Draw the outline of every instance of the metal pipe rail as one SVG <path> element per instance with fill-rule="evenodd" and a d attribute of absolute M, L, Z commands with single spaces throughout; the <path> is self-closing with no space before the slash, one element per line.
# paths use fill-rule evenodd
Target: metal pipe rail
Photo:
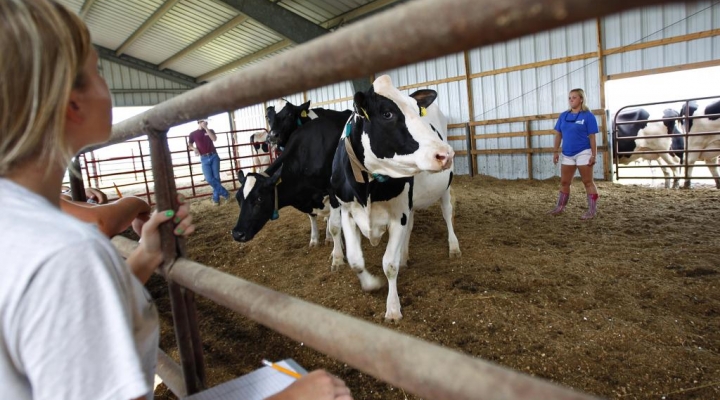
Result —
<path fill-rule="evenodd" d="M 426 399 L 452 399 L 456 400 L 497 399 L 532 400 L 543 399 L 567 400 L 593 399 L 594 397 L 507 369 L 460 353 L 284 294 L 186 259 L 178 258 L 170 270 L 169 277 L 172 281 L 188 289 L 291 338 L 386 382 Z M 125 257 L 135 247 L 135 241 L 117 236 L 113 242 Z"/>
<path fill-rule="evenodd" d="M 134 138 L 149 132 L 164 131 L 176 125 L 226 111 L 234 110 L 291 94 L 369 75 L 394 68 L 482 46 L 510 40 L 538 32 L 634 8 L 672 2 L 668 0 L 523 0 L 498 1 L 494 0 L 418 0 L 397 6 L 388 11 L 358 22 L 301 45 L 291 50 L 182 94 L 158 105 L 142 114 L 115 125 L 110 140 L 103 145 L 87 148 L 92 149 Z"/>

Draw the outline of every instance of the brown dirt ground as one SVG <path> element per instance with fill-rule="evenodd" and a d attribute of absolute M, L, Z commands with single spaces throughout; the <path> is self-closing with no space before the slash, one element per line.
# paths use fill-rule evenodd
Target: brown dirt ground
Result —
<path fill-rule="evenodd" d="M 234 202 L 215 208 L 206 199 L 192 204 L 198 229 L 188 242 L 189 258 L 299 298 L 539 377 L 603 397 L 637 399 L 720 399 L 720 240 L 717 235 L 720 206 L 718 190 L 703 188 L 686 191 L 657 189 L 600 182 L 599 217 L 587 223 L 578 219 L 586 206 L 582 185 L 576 180 L 567 212 L 557 218 L 545 215 L 555 202 L 558 181 L 503 181 L 490 178 L 462 176 L 454 180 L 455 227 L 463 255 L 458 259 L 448 259 L 445 225 L 438 206 L 417 213 L 409 267 L 400 272 L 398 285 L 404 318 L 399 324 L 384 323 L 386 289 L 364 294 L 348 266 L 333 274 L 329 269 L 330 245 L 310 249 L 308 217 L 290 208 L 282 209 L 280 219 L 270 223 L 250 244 L 235 243 L 229 234 L 237 219 L 238 207 Z M 215 385 L 258 368 L 260 358 L 293 358 L 308 369 L 324 368 L 344 378 L 357 399 L 419 399 L 201 298 L 198 308 L 210 385 Z M 163 315 L 161 348 L 177 359 L 167 293 L 161 278 L 155 276 L 149 286 Z M 363 241 L 369 271 L 382 276 L 381 260 L 385 242 L 374 248 Z M 173 399 L 163 384 L 156 391 L 156 399 Z"/>

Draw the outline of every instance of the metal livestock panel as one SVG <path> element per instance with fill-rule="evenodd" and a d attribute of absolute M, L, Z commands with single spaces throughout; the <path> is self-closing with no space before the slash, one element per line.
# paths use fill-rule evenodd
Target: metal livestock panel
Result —
<path fill-rule="evenodd" d="M 395 86 L 399 87 L 419 84 L 430 81 L 439 80 L 465 75 L 465 65 L 463 53 L 457 53 L 430 60 L 405 66 L 388 71 L 376 74 L 377 77 L 386 74 L 390 76 Z"/>
<path fill-rule="evenodd" d="M 138 106 L 152 106 L 174 97 L 190 89 L 187 86 L 119 64 L 101 58 L 99 62 L 101 74 L 107 83 L 112 95 L 113 101 L 113 106 L 117 107 Z"/>

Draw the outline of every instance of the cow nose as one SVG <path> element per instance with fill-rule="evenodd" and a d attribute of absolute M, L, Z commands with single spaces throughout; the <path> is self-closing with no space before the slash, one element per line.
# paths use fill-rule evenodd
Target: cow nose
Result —
<path fill-rule="evenodd" d="M 244 242 L 246 241 L 244 233 L 234 230 L 232 230 L 231 233 L 234 240 L 240 242 Z"/>
<path fill-rule="evenodd" d="M 452 161 L 454 156 L 454 151 L 452 150 L 447 151 L 449 152 L 439 152 L 435 154 L 435 159 L 442 165 L 443 169 L 447 169 L 448 168 L 452 165 Z"/>

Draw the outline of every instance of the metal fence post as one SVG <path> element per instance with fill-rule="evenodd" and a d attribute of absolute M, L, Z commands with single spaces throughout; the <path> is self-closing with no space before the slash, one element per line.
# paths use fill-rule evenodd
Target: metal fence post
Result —
<path fill-rule="evenodd" d="M 160 230 L 164 257 L 162 268 L 165 273 L 169 289 L 175 329 L 176 338 L 180 354 L 187 392 L 193 394 L 205 388 L 205 379 L 204 360 L 198 326 L 193 292 L 173 282 L 168 273 L 177 258 L 185 256 L 185 240 L 173 235 L 173 223 L 169 222 L 162 225 Z M 150 145 L 153 173 L 155 180 L 155 196 L 158 210 L 178 209 L 178 203 L 171 156 L 167 142 L 167 131 L 149 133 L 148 137 Z"/>

